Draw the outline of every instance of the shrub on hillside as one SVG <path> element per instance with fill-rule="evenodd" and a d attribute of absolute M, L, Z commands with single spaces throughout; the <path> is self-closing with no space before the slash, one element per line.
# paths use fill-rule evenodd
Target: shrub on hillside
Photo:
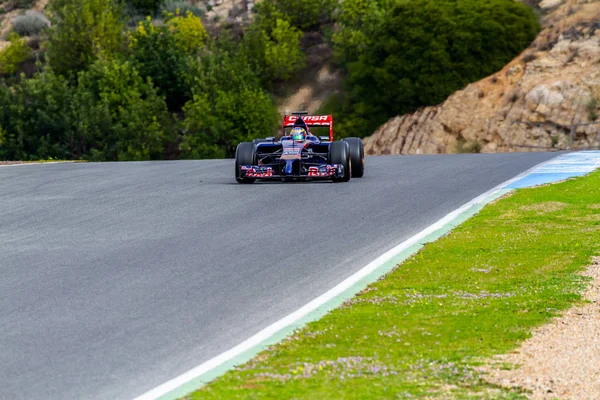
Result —
<path fill-rule="evenodd" d="M 257 137 L 264 137 L 274 130 L 278 121 L 278 114 L 269 95 L 262 89 L 260 81 L 244 53 L 238 50 L 233 43 L 225 39 L 212 44 L 191 73 L 189 85 L 192 89 L 195 97 L 184 106 L 185 118 L 183 122 L 185 135 L 180 149 L 184 158 L 204 158 L 233 156 L 237 143 Z"/>
<path fill-rule="evenodd" d="M 0 148 L 4 143 L 6 139 L 6 133 L 0 124 Z M 0 157 L 2 157 L 2 153 L 0 150 Z"/>
<path fill-rule="evenodd" d="M 189 12 L 198 17 L 202 17 L 205 15 L 205 11 L 193 4 L 188 0 L 165 0 L 160 9 L 161 13 L 167 13 L 176 14 L 178 9 L 181 15 L 185 15 Z"/>
<path fill-rule="evenodd" d="M 277 120 L 277 115 L 269 95 L 259 88 L 242 88 L 237 91 L 217 91 L 211 95 L 207 94 L 197 94 L 184 108 L 186 115 L 184 122 L 186 134 L 180 148 L 183 157 L 190 158 L 208 158 L 233 156 L 236 147 L 239 142 L 250 140 L 254 138 L 267 136 L 272 132 Z"/>
<path fill-rule="evenodd" d="M 79 133 L 87 136 L 87 142 L 91 144 L 87 156 L 94 160 L 148 160 L 161 158 L 166 144 L 173 139 L 171 127 L 172 122 L 165 103 L 152 85 L 144 80 L 130 63 L 117 61 L 105 61 L 99 60 L 86 71 L 79 75 L 77 91 L 74 101 L 75 121 L 90 121 L 89 125 Z"/>
<path fill-rule="evenodd" d="M 208 39 L 208 34 L 205 29 L 200 18 L 196 16 L 190 11 L 185 14 L 180 13 L 178 9 L 175 14 L 167 14 L 166 26 L 173 34 L 178 45 L 188 54 L 194 54 L 198 52 Z"/>
<path fill-rule="evenodd" d="M 289 79 L 296 73 L 302 70 L 306 65 L 306 58 L 300 47 L 300 40 L 303 33 L 291 25 L 288 21 L 278 18 L 270 31 L 263 29 L 260 23 L 254 24 L 246 30 L 241 50 L 246 56 L 265 87 L 269 87 L 276 81 L 284 81 Z"/>
<path fill-rule="evenodd" d="M 32 54 L 31 50 L 27 45 L 26 40 L 20 38 L 19 35 L 13 32 L 8 37 L 9 43 L 11 44 L 0 51 L 0 74 L 14 74 L 18 69 L 19 65 L 29 58 Z"/>
<path fill-rule="evenodd" d="M 149 78 L 158 89 L 160 94 L 165 97 L 170 110 L 177 111 L 191 98 L 192 93 L 186 82 L 189 74 L 189 66 L 199 48 L 206 38 L 206 33 L 199 19 L 189 13 L 186 17 L 177 17 L 171 20 L 166 25 L 155 26 L 149 18 L 141 23 L 135 31 L 129 35 L 129 43 L 131 58 L 135 67 L 144 78 Z"/>
<path fill-rule="evenodd" d="M 48 69 L 30 79 L 23 80 L 9 88 L 4 84 L 0 84 L 0 124 L 5 132 L 5 143 L 2 147 L 0 156 L 11 159 L 31 160 L 53 158 L 67 159 L 80 158 L 95 160 L 142 160 L 162 158 L 165 146 L 175 140 L 172 128 L 173 124 L 163 99 L 159 96 L 153 86 L 141 78 L 136 70 L 128 62 L 98 60 L 84 72 L 79 73 L 75 83 L 71 83 L 64 77 Z"/>
<path fill-rule="evenodd" d="M 48 8 L 54 26 L 49 30 L 48 53 L 49 63 L 55 71 L 60 74 L 76 73 L 85 69 L 101 56 L 105 58 L 111 58 L 114 54 L 123 50 L 124 20 L 123 9 L 119 0 L 50 0 Z"/>
<path fill-rule="evenodd" d="M 421 106 L 437 104 L 455 91 L 500 69 L 531 43 L 540 28 L 534 12 L 523 4 L 509 0 L 494 0 L 483 2 L 476 0 L 412 0 L 395 3 L 382 13 L 383 17 L 381 23 L 367 27 L 373 31 L 367 35 L 377 40 L 368 40 L 362 48 L 351 42 L 349 51 L 343 48 L 336 51 L 350 55 L 345 61 L 348 74 L 346 82 L 346 100 L 342 111 L 346 116 L 338 126 L 340 131 L 346 135 L 364 136 L 369 134 L 388 118 L 403 113 L 410 112 Z M 338 45 L 345 46 L 349 41 L 337 41 Z"/>
<path fill-rule="evenodd" d="M 293 74 L 303 69 L 306 65 L 305 55 L 300 48 L 299 41 L 302 36 L 302 32 L 293 27 L 286 21 L 277 18 L 276 24 L 271 34 L 272 40 L 267 40 L 265 46 L 265 52 L 266 68 L 271 79 L 278 80 L 287 80 L 291 78 Z"/>
<path fill-rule="evenodd" d="M 70 145 L 80 141 L 72 136 L 72 121 L 69 117 L 69 111 L 73 92 L 65 78 L 50 72 L 38 74 L 30 79 L 25 79 L 9 87 L 4 83 L 0 83 L 0 123 L 5 131 L 5 142 L 1 149 L 1 156 L 7 159 L 30 160 L 52 157 L 66 159 L 73 157 L 74 148 Z"/>
<path fill-rule="evenodd" d="M 338 0 L 263 0 L 256 5 L 256 14 L 264 19 L 274 21 L 278 18 L 282 17 L 287 20 L 295 27 L 303 31 L 306 31 L 318 29 L 320 24 L 331 20 L 334 11 L 338 3 Z"/>
<path fill-rule="evenodd" d="M 34 11 L 28 11 L 26 14 L 15 17 L 12 21 L 13 27 L 15 32 L 21 36 L 29 36 L 39 34 L 41 31 L 49 26 L 49 21 L 42 12 Z"/>
<path fill-rule="evenodd" d="M 132 7 L 136 10 L 147 15 L 154 15 L 160 8 L 164 2 L 164 0 L 128 0 Z"/>
<path fill-rule="evenodd" d="M 344 64 L 357 58 L 361 53 L 369 47 L 372 42 L 378 40 L 375 32 L 384 20 L 386 12 L 390 9 L 392 0 L 344 0 L 338 7 L 337 21 L 342 28 L 334 32 L 333 37 L 334 49 L 338 62 Z"/>
<path fill-rule="evenodd" d="M 16 0 L 15 3 L 16 7 L 22 9 L 29 9 L 33 7 L 37 1 L 38 0 Z"/>

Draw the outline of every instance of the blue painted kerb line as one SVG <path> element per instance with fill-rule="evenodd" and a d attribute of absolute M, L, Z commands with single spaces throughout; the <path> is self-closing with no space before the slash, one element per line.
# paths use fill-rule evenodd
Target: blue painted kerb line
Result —
<path fill-rule="evenodd" d="M 520 179 L 505 187 L 513 189 L 529 187 L 561 181 L 570 178 L 584 175 L 600 167 L 600 151 L 584 151 L 580 152 L 564 154 L 537 168 Z"/>

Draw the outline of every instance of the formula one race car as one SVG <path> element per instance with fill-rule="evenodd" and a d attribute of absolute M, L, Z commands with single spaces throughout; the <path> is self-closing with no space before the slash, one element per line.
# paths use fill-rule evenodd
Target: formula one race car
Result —
<path fill-rule="evenodd" d="M 347 182 L 352 177 L 361 178 L 364 173 L 364 153 L 363 144 L 360 138 L 346 138 L 340 141 L 333 141 L 333 119 L 331 115 L 319 116 L 309 116 L 307 112 L 295 112 L 290 115 L 284 115 L 283 124 L 283 136 L 279 139 L 272 137 L 264 139 L 256 139 L 252 142 L 243 142 L 237 145 L 235 163 L 235 176 L 238 183 L 253 183 L 257 179 L 277 179 L 286 181 L 316 179 L 330 179 L 335 182 Z M 310 128 L 329 128 L 329 136 L 316 136 L 311 133 Z"/>

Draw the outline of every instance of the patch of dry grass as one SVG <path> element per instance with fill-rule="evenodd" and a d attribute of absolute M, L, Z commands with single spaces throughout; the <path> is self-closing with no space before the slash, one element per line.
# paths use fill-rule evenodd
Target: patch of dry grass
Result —
<path fill-rule="evenodd" d="M 561 202 L 552 201 L 540 203 L 524 206 L 520 208 L 523 211 L 535 211 L 539 214 L 541 214 L 559 211 L 563 209 L 569 205 Z"/>

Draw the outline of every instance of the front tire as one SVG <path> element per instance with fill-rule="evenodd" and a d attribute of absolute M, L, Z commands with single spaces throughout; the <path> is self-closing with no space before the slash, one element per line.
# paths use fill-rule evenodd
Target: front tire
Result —
<path fill-rule="evenodd" d="M 250 142 L 243 142 L 238 145 L 236 149 L 235 162 L 235 173 L 236 181 L 241 184 L 245 184 L 254 183 L 255 179 L 251 178 L 241 177 L 241 166 L 248 165 L 255 165 L 255 155 L 254 144 Z"/>
<path fill-rule="evenodd" d="M 347 182 L 350 180 L 352 172 L 351 171 L 351 161 L 349 155 L 349 146 L 347 142 L 343 141 L 339 141 L 330 143 L 329 149 L 328 160 L 330 164 L 338 164 L 343 166 L 344 175 L 341 177 L 334 177 L 331 179 L 335 182 Z"/>
<path fill-rule="evenodd" d="M 352 178 L 359 178 L 363 177 L 364 173 L 364 148 L 362 140 L 359 138 L 353 137 L 349 137 L 342 140 L 349 144 L 349 154 L 351 162 L 352 168 Z"/>

